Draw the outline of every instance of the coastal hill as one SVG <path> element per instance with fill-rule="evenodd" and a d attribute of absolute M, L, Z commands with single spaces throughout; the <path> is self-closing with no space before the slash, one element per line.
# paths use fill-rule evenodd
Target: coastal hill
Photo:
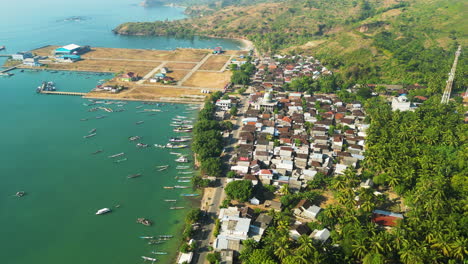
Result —
<path fill-rule="evenodd" d="M 458 44 L 466 45 L 467 36 L 463 25 L 467 24 L 462 11 L 467 9 L 467 2 L 460 0 L 409 0 L 405 1 L 389 0 L 369 1 L 323 0 L 251 1 L 254 5 L 241 1 L 204 1 L 198 6 L 194 7 L 187 1 L 178 1 L 187 4 L 191 18 L 168 22 L 124 23 L 114 29 L 114 33 L 126 35 L 168 35 L 178 37 L 188 37 L 196 35 L 235 38 L 246 38 L 254 42 L 255 46 L 263 53 L 271 53 L 281 51 L 291 53 L 307 53 L 315 55 L 350 82 L 420 83 L 425 84 L 432 82 L 435 87 L 441 85 L 453 59 L 453 54 Z M 203 10 L 207 12 L 194 12 L 190 10 Z M 465 72 L 462 65 L 460 72 Z"/>

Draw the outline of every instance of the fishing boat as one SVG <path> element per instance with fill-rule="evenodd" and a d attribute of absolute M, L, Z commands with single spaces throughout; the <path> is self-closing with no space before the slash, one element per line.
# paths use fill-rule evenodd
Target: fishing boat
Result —
<path fill-rule="evenodd" d="M 177 200 L 165 199 L 167 200 L 163 200 L 166 202 L 177 202 Z"/>
<path fill-rule="evenodd" d="M 168 167 L 163 167 L 165 168 L 160 168 L 156 170 L 158 171 L 163 171 L 168 169 Z"/>
<path fill-rule="evenodd" d="M 187 169 L 191 166 L 178 166 L 175 168 L 180 170 L 181 169 Z"/>
<path fill-rule="evenodd" d="M 172 210 L 176 210 L 183 209 L 186 207 L 171 207 L 168 209 Z"/>
<path fill-rule="evenodd" d="M 96 133 L 94 133 L 90 134 L 82 137 L 84 138 L 88 138 L 96 136 Z"/>
<path fill-rule="evenodd" d="M 143 105 L 141 105 L 134 108 L 139 109 L 143 107 Z"/>
<path fill-rule="evenodd" d="M 178 128 L 173 129 L 174 132 L 183 133 L 188 133 L 192 132 L 192 129 L 186 129 L 178 127 Z"/>
<path fill-rule="evenodd" d="M 115 154 L 107 157 L 109 158 L 113 158 L 121 156 L 125 154 L 126 153 L 122 152 L 117 154 Z"/>
<path fill-rule="evenodd" d="M 166 255 L 169 253 L 165 252 L 152 251 L 151 253 L 158 255 Z"/>
<path fill-rule="evenodd" d="M 136 147 L 143 148 L 145 148 L 149 146 L 148 144 L 138 143 L 137 142 Z"/>
<path fill-rule="evenodd" d="M 186 177 L 175 176 L 175 179 L 192 179 L 192 176 Z"/>
<path fill-rule="evenodd" d="M 144 109 L 144 111 L 149 112 L 161 112 L 161 110 L 159 109 Z"/>
<path fill-rule="evenodd" d="M 96 215 L 101 215 L 106 213 L 111 212 L 111 209 L 107 208 L 105 208 L 98 210 L 96 213 Z"/>
<path fill-rule="evenodd" d="M 93 155 L 103 152 L 103 150 L 98 150 L 92 153 Z"/>
<path fill-rule="evenodd" d="M 174 152 L 170 152 L 170 154 L 175 155 L 184 155 L 182 153 Z"/>
<path fill-rule="evenodd" d="M 186 142 L 191 140 L 191 138 L 183 138 L 177 137 L 173 137 L 168 141 L 173 142 Z"/>
<path fill-rule="evenodd" d="M 155 147 L 160 148 L 165 148 L 165 145 L 154 144 Z"/>
<path fill-rule="evenodd" d="M 137 125 L 142 124 L 145 122 L 143 121 L 137 121 L 135 124 Z"/>
<path fill-rule="evenodd" d="M 185 148 L 189 145 L 180 145 L 169 143 L 167 143 L 165 147 L 167 148 L 176 149 L 180 149 Z"/>
<path fill-rule="evenodd" d="M 143 174 L 139 173 L 138 173 L 136 174 L 128 175 L 127 178 L 134 178 L 139 177 Z"/>
<path fill-rule="evenodd" d="M 123 162 L 129 160 L 126 158 L 122 158 L 124 159 L 115 160 L 114 163 L 118 163 Z"/>
<path fill-rule="evenodd" d="M 183 156 L 180 156 L 179 158 L 175 160 L 176 162 L 183 163 L 187 163 L 188 161 L 187 157 Z"/>
<path fill-rule="evenodd" d="M 170 166 L 168 165 L 161 165 L 157 166 L 154 167 L 158 168 L 166 168 Z"/>
<path fill-rule="evenodd" d="M 179 183 L 188 183 L 192 181 L 189 180 L 178 180 Z"/>
<path fill-rule="evenodd" d="M 181 194 L 181 196 L 190 197 L 198 196 L 200 194 Z"/>
<path fill-rule="evenodd" d="M 131 141 L 135 141 L 139 139 L 141 139 L 141 137 L 139 136 L 133 136 L 129 137 L 130 142 Z"/>
<path fill-rule="evenodd" d="M 186 186 L 176 185 L 172 188 L 179 189 L 185 189 L 190 188 L 190 186 Z"/>
<path fill-rule="evenodd" d="M 164 241 L 158 240 L 152 240 L 147 243 L 150 245 L 152 245 L 164 243 Z"/>
<path fill-rule="evenodd" d="M 95 132 L 96 132 L 96 130 L 98 129 L 94 128 L 92 129 L 87 133 L 91 134 Z"/>
<path fill-rule="evenodd" d="M 177 114 L 176 118 L 184 119 L 188 118 L 185 116 L 178 116 Z"/>
<path fill-rule="evenodd" d="M 6 48 L 3 44 L 1 47 L 0 45 L 0 50 L 2 50 L 6 49 Z"/>
<path fill-rule="evenodd" d="M 173 235 L 159 235 L 159 238 L 173 238 Z"/>
<path fill-rule="evenodd" d="M 97 116 L 94 118 L 98 119 L 101 119 L 107 117 L 104 115 L 100 115 L 102 116 Z"/>
<path fill-rule="evenodd" d="M 25 193 L 24 191 L 20 191 L 16 192 L 15 196 L 18 197 L 22 197 L 26 194 Z"/>
<path fill-rule="evenodd" d="M 145 239 L 154 239 L 154 236 L 141 236 L 138 238 Z"/>
<path fill-rule="evenodd" d="M 167 189 L 174 189 L 174 187 L 172 186 L 165 186 L 162 188 Z"/>
<path fill-rule="evenodd" d="M 153 223 L 149 220 L 145 218 L 138 218 L 136 222 L 142 224 L 146 226 L 151 226 L 152 224 Z"/>
<path fill-rule="evenodd" d="M 152 258 L 144 256 L 140 256 L 145 260 L 148 260 L 154 262 L 158 260 L 156 258 Z"/>
<path fill-rule="evenodd" d="M 182 174 L 193 174 L 193 172 L 191 171 L 180 171 L 177 173 Z"/>
<path fill-rule="evenodd" d="M 80 121 L 88 121 L 88 119 L 86 118 L 82 118 L 84 119 L 80 119 Z"/>

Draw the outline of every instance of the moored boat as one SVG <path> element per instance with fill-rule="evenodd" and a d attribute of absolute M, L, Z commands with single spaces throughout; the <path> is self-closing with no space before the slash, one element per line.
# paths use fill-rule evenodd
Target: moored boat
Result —
<path fill-rule="evenodd" d="M 137 221 L 135 222 L 140 223 L 146 226 L 151 226 L 152 224 L 153 223 L 149 220 L 145 218 L 137 218 Z"/>
<path fill-rule="evenodd" d="M 148 260 L 154 262 L 158 260 L 156 258 L 152 258 L 144 256 L 141 257 L 145 260 Z"/>
<path fill-rule="evenodd" d="M 84 138 L 88 138 L 96 136 L 96 133 L 92 133 L 90 134 L 82 137 Z"/>
<path fill-rule="evenodd" d="M 151 253 L 158 255 L 166 255 L 169 253 L 165 252 L 152 251 Z"/>
<path fill-rule="evenodd" d="M 192 197 L 197 196 L 200 194 L 181 194 L 181 196 Z"/>
<path fill-rule="evenodd" d="M 125 154 L 126 153 L 122 152 L 117 154 L 115 154 L 107 157 L 112 158 L 113 158 L 121 156 Z"/>
<path fill-rule="evenodd" d="M 122 158 L 124 159 L 115 160 L 114 163 L 118 163 L 123 162 L 129 160 L 126 158 Z"/>
<path fill-rule="evenodd" d="M 103 150 L 98 150 L 92 153 L 93 155 L 103 152 Z"/>
<path fill-rule="evenodd" d="M 136 174 L 128 175 L 127 178 L 134 178 L 139 177 L 143 174 L 139 173 L 138 173 Z"/>
<path fill-rule="evenodd" d="M 176 149 L 180 149 L 185 148 L 189 145 L 181 145 L 183 144 L 179 145 L 170 143 L 167 143 L 165 147 L 167 148 Z"/>
<path fill-rule="evenodd" d="M 100 215 L 111 212 L 111 209 L 107 208 L 105 208 L 98 210 L 96 213 L 96 215 Z"/>
<path fill-rule="evenodd" d="M 163 200 L 166 202 L 177 202 L 177 200 L 165 199 L 167 200 Z"/>
<path fill-rule="evenodd" d="M 141 139 L 141 137 L 139 136 L 133 136 L 129 137 L 130 142 L 131 141 L 135 141 L 139 139 Z"/>
<path fill-rule="evenodd" d="M 96 130 L 98 129 L 94 128 L 92 129 L 87 133 L 91 134 L 95 132 L 96 132 Z"/>
<path fill-rule="evenodd" d="M 136 147 L 143 148 L 145 148 L 149 146 L 150 145 L 142 143 L 138 143 L 137 142 Z"/>
<path fill-rule="evenodd" d="M 191 187 L 189 186 L 175 185 L 173 188 L 178 189 L 186 189 Z"/>
<path fill-rule="evenodd" d="M 172 210 L 176 210 L 183 209 L 186 207 L 171 207 L 168 209 Z"/>
<path fill-rule="evenodd" d="M 187 157 L 183 156 L 180 156 L 179 158 L 175 160 L 176 162 L 183 163 L 187 163 L 188 161 Z"/>
<path fill-rule="evenodd" d="M 140 125 L 138 124 L 143 124 L 145 122 L 143 121 L 138 121 L 134 124 Z"/>

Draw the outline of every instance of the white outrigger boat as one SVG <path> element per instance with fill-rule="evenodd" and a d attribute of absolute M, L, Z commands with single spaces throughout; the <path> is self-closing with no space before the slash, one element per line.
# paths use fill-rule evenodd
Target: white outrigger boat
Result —
<path fill-rule="evenodd" d="M 98 210 L 96 213 L 96 215 L 100 215 L 111 212 L 111 209 L 107 208 L 105 208 Z"/>
<path fill-rule="evenodd" d="M 180 170 L 181 169 L 189 169 L 190 166 L 177 166 L 176 169 Z"/>
<path fill-rule="evenodd" d="M 140 256 L 145 260 L 148 260 L 154 262 L 158 261 L 157 260 L 156 258 L 152 258 L 144 256 Z"/>
<path fill-rule="evenodd" d="M 183 156 L 180 156 L 179 158 L 175 160 L 176 162 L 183 163 L 188 163 L 188 161 L 187 157 Z"/>

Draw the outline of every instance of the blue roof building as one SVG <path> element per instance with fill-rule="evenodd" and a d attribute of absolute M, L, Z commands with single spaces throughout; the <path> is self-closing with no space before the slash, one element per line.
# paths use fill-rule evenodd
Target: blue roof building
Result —
<path fill-rule="evenodd" d="M 70 54 L 77 53 L 80 49 L 81 47 L 77 45 L 73 44 L 70 44 L 56 49 L 55 52 L 56 55 L 60 55 L 67 54 L 72 55 Z"/>

